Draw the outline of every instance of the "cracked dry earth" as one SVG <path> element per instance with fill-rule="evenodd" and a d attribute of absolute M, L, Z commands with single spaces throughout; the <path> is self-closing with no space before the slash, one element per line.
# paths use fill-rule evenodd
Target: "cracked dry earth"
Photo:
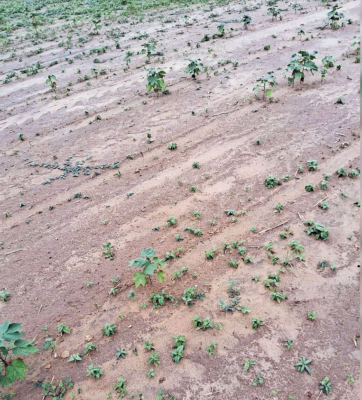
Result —
<path fill-rule="evenodd" d="M 43 350 L 27 358 L 30 367 L 25 380 L 13 386 L 18 399 L 41 399 L 40 388 L 30 389 L 34 380 L 70 377 L 82 391 L 75 399 L 104 400 L 120 375 L 127 380 L 127 391 L 154 400 L 159 387 L 178 399 L 269 399 L 274 390 L 278 399 L 319 397 L 318 382 L 328 375 L 334 387 L 330 399 L 357 399 L 359 394 L 359 209 L 354 203 L 359 200 L 359 179 L 338 178 L 334 171 L 343 166 L 349 170 L 359 165 L 359 65 L 345 55 L 359 29 L 357 22 L 335 31 L 318 29 L 326 15 L 326 8 L 316 1 L 302 2 L 304 13 L 285 12 L 284 20 L 272 22 L 264 6 L 250 13 L 254 22 L 247 32 L 238 24 L 228 24 L 235 28 L 227 37 L 193 47 L 205 33 L 216 31 L 217 23 L 207 18 L 208 14 L 196 9 L 188 14 L 199 22 L 187 28 L 168 23 L 160 33 L 160 22 L 146 22 L 134 26 L 124 24 L 127 34 L 120 45 L 138 51 L 141 44 L 130 39 L 138 31 L 146 32 L 164 47 L 166 79 L 171 95 L 145 95 L 143 55 L 133 57 L 130 71 L 124 73 L 124 52 L 113 47 L 101 56 L 102 68 L 114 69 L 106 75 L 91 79 L 91 86 L 77 82 L 76 68 L 87 71 L 93 66 L 92 57 L 66 64 L 70 52 L 51 42 L 39 57 L 43 63 L 60 60 L 50 71 L 58 77 L 58 100 L 54 100 L 44 84 L 47 71 L 0 87 L 1 208 L 11 216 L 1 220 L 0 287 L 12 292 L 10 300 L 0 304 L 1 321 L 21 322 L 27 338 L 33 338 L 40 349 L 45 337 L 40 327 L 47 325 L 51 336 L 57 339 L 55 354 Z M 181 245 L 185 251 L 181 258 L 167 262 L 165 283 L 155 281 L 135 290 L 135 301 L 129 298 L 134 270 L 127 265 L 146 247 L 153 247 L 160 257 Z M 330 70 L 322 83 L 319 74 L 307 75 L 305 84 L 289 87 L 283 73 L 291 55 L 300 49 L 319 52 L 320 58 L 332 54 L 343 68 Z M 293 238 L 305 246 L 305 262 L 293 260 L 280 276 L 279 291 L 290 295 L 279 304 L 270 299 L 270 291 L 261 282 L 282 265 L 272 265 L 263 244 L 273 241 L 275 254 L 282 260 L 289 255 L 287 243 Z M 62 171 L 28 165 L 32 162 L 62 163 L 72 155 L 72 163 L 82 160 L 91 165 L 120 162 L 118 169 L 102 169 L 100 175 L 72 176 L 41 184 Z M 140 307 L 152 293 L 164 289 L 178 298 L 185 288 L 195 285 L 206 293 L 205 299 L 188 308 L 180 299 L 177 307 L 169 303 L 158 309 Z M 239 67 L 219 67 L 219 75 L 194 81 L 183 73 L 185 56 L 200 57 L 206 66 L 217 65 L 217 60 L 238 60 Z M 227 281 L 236 280 L 241 289 L 241 303 L 251 308 L 251 314 L 224 313 L 218 305 L 219 299 L 228 300 Z M 278 82 L 272 103 L 255 98 L 252 91 L 256 79 L 273 70 Z M 142 349 L 146 339 L 151 339 L 162 359 L 154 379 L 146 379 L 148 354 Z M 60 356 L 65 353 L 81 352 L 89 334 L 100 349 L 75 365 Z M 221 243 L 245 239 L 247 252 L 254 262 L 245 265 L 236 252 L 223 254 Z M 319 241 L 303 232 L 308 218 L 331 229 L 328 241 Z M 178 365 L 170 361 L 174 334 L 186 334 L 185 357 Z M 191 319 L 197 314 L 222 324 L 222 330 L 195 331 Z M 222 20 L 240 18 L 241 4 L 234 2 L 229 13 L 224 6 L 216 9 Z M 269 173 L 279 177 L 290 174 L 292 179 L 271 190 L 263 185 Z M 298 373 L 293 365 L 303 356 L 312 359 L 312 375 Z M 86 369 L 91 363 L 101 366 L 105 375 L 98 381 L 86 377 Z M 355 19 L 359 12 L 357 1 L 341 2 L 345 16 Z M 286 241 L 278 236 L 283 226 L 258 234 L 250 231 L 253 226 L 258 232 L 285 222 L 291 228 Z M 99 34 L 79 52 L 114 42 Z M 117 333 L 109 339 L 101 335 L 105 322 L 117 324 Z M 109 241 L 115 246 L 114 261 L 104 259 L 102 246 Z M 110 280 L 119 274 L 121 289 L 116 296 L 109 296 Z M 57 325 L 61 320 L 71 328 L 71 335 L 57 336 Z M 23 65 L 16 61 L 0 66 L 0 76 Z M 322 191 L 318 186 L 323 174 L 331 174 L 328 190 Z M 125 360 L 115 360 L 116 347 L 124 347 L 129 353 Z M 338 265 L 336 270 L 316 268 L 322 259 Z M 217 357 L 210 357 L 204 347 L 217 341 Z M 306 160 L 318 160 L 318 171 L 307 172 Z M 214 260 L 205 260 L 205 249 L 219 248 Z M 183 229 L 191 225 L 202 230 L 200 239 Z M 292 40 L 300 26 L 310 40 Z M 252 386 L 257 371 L 263 374 L 264 386 Z M 329 210 L 323 210 L 315 204 L 328 195 Z M 253 331 L 251 319 L 261 317 L 265 324 Z M 190 269 L 182 278 L 173 280 L 173 270 Z M 224 210 L 235 209 L 239 214 L 234 224 Z M 244 373 L 244 359 L 253 359 L 256 365 Z M 62 91 L 71 80 L 74 89 L 67 98 Z M 166 227 L 169 216 L 177 217 L 177 226 Z M 238 258 L 239 268 L 227 266 L 231 258 Z M 307 320 L 307 311 L 316 311 L 316 321 Z M 284 338 L 294 339 L 291 350 L 285 348 Z M 318 188 L 310 194 L 304 189 L 309 182 Z M 279 202 L 285 205 L 280 215 L 273 208 Z M 169 141 L 178 143 L 175 152 L 167 149 Z M 147 144 L 146 132 L 152 132 L 153 143 Z M 177 233 L 186 238 L 180 244 L 174 240 Z M 87 195 L 90 199 L 74 199 L 76 193 Z M 202 215 L 199 221 L 189 212 L 196 210 Z M 17 132 L 24 133 L 24 142 L 17 141 Z M 355 384 L 347 383 L 347 376 L 354 375 Z M 342 95 L 345 105 L 333 104 Z M 191 168 L 194 161 L 200 162 L 201 169 Z M 304 173 L 297 174 L 298 164 L 304 166 Z M 269 52 L 262 50 L 266 44 L 272 45 Z M 190 186 L 197 186 L 197 193 L 190 192 Z M 250 279 L 258 274 L 259 283 Z M 159 66 L 153 57 L 151 66 Z M 131 352 L 137 346 L 138 356 Z"/>

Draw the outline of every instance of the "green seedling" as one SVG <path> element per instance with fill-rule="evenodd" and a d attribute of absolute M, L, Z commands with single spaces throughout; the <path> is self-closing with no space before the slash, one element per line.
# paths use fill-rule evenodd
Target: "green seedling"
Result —
<path fill-rule="evenodd" d="M 188 268 L 186 267 L 182 267 L 180 270 L 180 271 L 175 270 L 173 273 L 174 277 L 174 279 L 178 279 L 180 278 L 188 272 Z"/>
<path fill-rule="evenodd" d="M 218 324 L 214 325 L 211 320 L 210 317 L 206 317 L 203 321 L 202 318 L 198 315 L 197 315 L 192 319 L 193 323 L 193 324 L 196 330 L 204 330 L 216 328 L 217 329 L 221 329 L 221 324 Z"/>
<path fill-rule="evenodd" d="M 322 180 L 319 185 L 320 189 L 323 190 L 327 190 L 328 188 L 328 181 L 326 180 Z"/>
<path fill-rule="evenodd" d="M 288 295 L 288 293 L 283 294 L 279 292 L 275 291 L 277 290 L 275 288 L 271 296 L 271 300 L 274 300 L 278 302 L 279 303 L 281 303 L 281 301 L 287 299 Z"/>
<path fill-rule="evenodd" d="M 44 398 L 48 396 L 52 398 L 53 399 L 63 399 L 68 390 L 70 390 L 74 387 L 74 383 L 71 378 L 67 377 L 65 377 L 65 378 L 61 380 L 56 385 L 53 381 L 49 382 L 40 381 L 36 382 L 33 386 L 41 386 L 43 397 Z M 71 397 L 71 393 L 69 393 L 70 398 Z"/>
<path fill-rule="evenodd" d="M 218 345 L 218 343 L 214 342 L 213 341 L 210 345 L 206 346 L 206 350 L 207 350 L 210 356 L 214 355 Z"/>
<path fill-rule="evenodd" d="M 352 178 L 353 179 L 359 177 L 360 173 L 357 170 L 353 169 L 348 173 L 348 177 Z"/>
<path fill-rule="evenodd" d="M 342 167 L 340 167 L 336 172 L 337 176 L 340 177 L 345 177 L 347 176 L 347 172 L 346 168 Z"/>
<path fill-rule="evenodd" d="M 115 334 L 116 330 L 116 325 L 114 324 L 105 323 L 103 330 L 102 328 L 102 333 L 108 337 L 109 337 Z"/>
<path fill-rule="evenodd" d="M 260 386 L 258 385 L 262 386 L 264 383 L 264 379 L 263 379 L 261 374 L 259 371 L 256 375 L 256 377 L 253 381 L 253 386 Z"/>
<path fill-rule="evenodd" d="M 147 378 L 150 379 L 154 377 L 155 377 L 155 373 L 153 368 L 150 368 L 150 369 L 147 374 Z"/>
<path fill-rule="evenodd" d="M 168 300 L 172 302 L 174 301 L 174 300 L 173 296 L 169 294 L 164 290 L 163 290 L 159 293 L 153 293 L 149 298 L 153 305 L 154 310 L 155 309 L 160 308 L 160 307 L 165 305 L 167 299 Z"/>
<path fill-rule="evenodd" d="M 276 177 L 270 174 L 265 180 L 264 183 L 265 186 L 270 189 L 282 184 L 279 178 Z"/>
<path fill-rule="evenodd" d="M 282 203 L 278 203 L 274 208 L 276 211 L 274 212 L 278 213 L 282 213 L 280 212 L 284 209 L 284 205 Z"/>
<path fill-rule="evenodd" d="M 317 51 L 311 52 L 300 50 L 299 52 L 292 55 L 291 57 L 291 61 L 288 63 L 286 71 L 291 71 L 291 75 L 288 79 L 288 82 L 294 86 L 294 82 L 296 79 L 300 79 L 300 83 L 304 83 L 305 77 L 305 73 L 309 71 L 313 76 L 313 72 L 317 72 L 318 68 L 314 61 L 316 59 Z"/>
<path fill-rule="evenodd" d="M 89 376 L 90 376 L 97 380 L 101 378 L 102 375 L 104 375 L 104 373 L 102 369 L 98 366 L 93 365 L 89 365 L 86 375 Z"/>
<path fill-rule="evenodd" d="M 58 324 L 57 328 L 59 334 L 60 332 L 61 336 L 64 334 L 70 334 L 70 329 L 66 324 L 62 323 L 61 323 L 59 324 Z"/>
<path fill-rule="evenodd" d="M 308 236 L 313 235 L 314 235 L 316 240 L 327 240 L 329 236 L 330 230 L 323 225 L 318 223 L 316 223 L 310 220 L 306 220 L 305 225 L 310 228 L 305 230 L 305 231 Z"/>
<path fill-rule="evenodd" d="M 256 330 L 261 326 L 263 325 L 263 320 L 260 318 L 252 318 L 252 327 L 255 331 Z"/>
<path fill-rule="evenodd" d="M 316 312 L 312 311 L 308 311 L 307 314 L 307 319 L 313 321 L 317 320 L 316 319 Z"/>
<path fill-rule="evenodd" d="M 217 251 L 219 249 L 215 248 L 212 248 L 214 249 L 206 250 L 205 253 L 205 258 L 208 260 L 214 259 Z"/>
<path fill-rule="evenodd" d="M 125 359 L 127 354 L 128 354 L 126 350 L 123 348 L 118 348 L 117 346 L 116 360 L 120 359 L 121 358 Z"/>
<path fill-rule="evenodd" d="M 199 211 L 191 211 L 190 213 L 195 216 L 196 220 L 202 219 L 201 218 L 201 213 L 200 215 Z"/>
<path fill-rule="evenodd" d="M 193 287 L 186 288 L 184 291 L 182 298 L 181 298 L 187 306 L 192 306 L 195 302 L 197 300 L 203 300 L 203 299 L 205 296 L 206 295 L 202 292 L 198 293 L 197 291 L 196 293 L 197 286 L 191 286 Z"/>
<path fill-rule="evenodd" d="M 329 395 L 332 391 L 332 383 L 331 383 L 329 378 L 327 377 L 326 377 L 321 381 L 319 383 L 319 390 L 320 390 L 327 395 Z"/>
<path fill-rule="evenodd" d="M 91 342 L 89 342 L 84 345 L 84 350 L 82 354 L 83 356 L 90 352 L 95 351 L 93 350 L 98 350 L 98 346 L 95 344 Z"/>
<path fill-rule="evenodd" d="M 245 29 L 248 29 L 249 25 L 251 24 L 252 20 L 251 16 L 247 14 L 244 14 L 241 20 L 241 22 L 243 22 Z"/>
<path fill-rule="evenodd" d="M 305 186 L 305 190 L 308 192 L 314 192 L 315 190 L 314 184 L 312 183 L 310 183 Z"/>
<path fill-rule="evenodd" d="M 186 337 L 183 335 L 174 335 L 174 347 L 171 351 L 172 362 L 179 363 L 184 356 L 183 352 L 185 348 L 186 344 Z"/>
<path fill-rule="evenodd" d="M 177 219 L 173 216 L 172 215 L 169 219 L 168 217 L 167 224 L 168 227 L 173 226 L 177 224 Z"/>
<path fill-rule="evenodd" d="M 151 278 L 156 272 L 157 279 L 162 283 L 165 279 L 165 272 L 163 271 L 163 267 L 166 266 L 166 263 L 157 257 L 155 257 L 156 252 L 152 248 L 148 248 L 141 251 L 141 258 L 138 258 L 129 262 L 129 267 L 137 267 L 141 269 L 141 271 L 137 272 L 133 275 L 133 278 L 136 288 L 140 286 L 140 285 L 145 286 L 148 277 L 151 283 Z"/>
<path fill-rule="evenodd" d="M 160 92 L 165 92 L 167 88 L 164 79 L 166 72 L 162 70 L 153 68 L 151 68 L 147 70 L 147 84 L 146 86 L 147 92 L 151 92 L 152 90 L 156 93 Z"/>
<path fill-rule="evenodd" d="M 152 41 L 147 43 L 142 44 L 143 49 L 141 51 L 142 54 L 146 54 L 146 60 L 147 64 L 149 62 L 152 55 L 153 54 L 151 53 L 156 51 L 156 41 Z"/>
<path fill-rule="evenodd" d="M 294 365 L 297 369 L 297 371 L 301 373 L 305 371 L 310 375 L 311 375 L 311 371 L 308 365 L 309 365 L 312 363 L 312 359 L 307 359 L 304 357 L 302 357 L 299 362 L 295 363 Z"/>
<path fill-rule="evenodd" d="M 177 149 L 177 144 L 174 142 L 172 142 L 168 144 L 168 148 L 169 150 L 173 150 Z"/>
<path fill-rule="evenodd" d="M 228 266 L 230 266 L 234 268 L 238 268 L 239 264 L 237 260 L 236 259 L 232 259 L 234 260 L 230 260 L 228 263 Z"/>
<path fill-rule="evenodd" d="M 307 162 L 308 170 L 311 171 L 316 171 L 318 168 L 318 161 L 316 160 L 308 160 Z"/>
<path fill-rule="evenodd" d="M 291 348 L 293 344 L 293 340 L 291 339 L 284 339 L 285 345 L 288 350 L 290 350 L 290 348 Z"/>
<path fill-rule="evenodd" d="M 244 359 L 244 371 L 247 372 L 250 368 L 251 366 L 255 365 L 255 361 L 254 360 Z"/>
<path fill-rule="evenodd" d="M 11 295 L 11 293 L 7 291 L 0 291 L 0 302 L 6 302 Z"/>
<path fill-rule="evenodd" d="M 328 12 L 327 17 L 325 20 L 326 24 L 326 26 L 330 25 L 332 29 L 337 29 L 340 27 L 339 22 L 340 20 L 344 18 L 344 14 L 338 11 L 339 10 L 342 8 L 338 4 L 334 4 L 330 12 Z"/>
<path fill-rule="evenodd" d="M 189 63 L 185 70 L 183 71 L 187 74 L 189 74 L 190 73 L 193 79 L 196 79 L 197 75 L 199 75 L 204 69 L 205 71 L 205 67 L 202 63 L 200 59 L 186 58 L 185 60 L 189 62 Z"/>
<path fill-rule="evenodd" d="M 114 247 L 109 241 L 107 244 L 103 245 L 103 254 L 107 260 L 108 259 L 113 260 L 115 255 L 114 252 L 113 247 Z"/>
<path fill-rule="evenodd" d="M 266 96 L 270 101 L 272 98 L 272 92 L 273 94 L 272 88 L 274 88 L 277 84 L 274 76 L 272 75 L 267 75 L 267 76 L 257 79 L 257 84 L 253 89 L 254 92 L 258 92 L 261 88 L 263 91 L 263 98 L 264 100 Z"/>
<path fill-rule="evenodd" d="M 68 360 L 68 362 L 77 362 L 82 360 L 82 356 L 78 353 L 75 353 L 71 355 L 70 356 Z"/>
<path fill-rule="evenodd" d="M 47 79 L 46 80 L 46 84 L 48 84 L 54 92 L 56 89 L 57 83 L 56 85 L 57 77 L 56 79 L 55 75 L 48 75 Z"/>
<path fill-rule="evenodd" d="M 155 367 L 157 367 L 159 365 L 160 361 L 159 354 L 156 352 L 152 352 L 150 355 L 150 356 L 147 361 L 147 364 L 151 364 Z"/>
<path fill-rule="evenodd" d="M 118 379 L 117 377 L 117 382 L 114 386 L 113 388 L 118 398 L 124 398 L 126 395 L 127 386 L 126 383 L 126 379 L 119 377 Z"/>
<path fill-rule="evenodd" d="M 199 237 L 201 237 L 202 234 L 201 229 L 196 229 L 192 227 L 185 227 L 184 229 L 185 231 L 189 231 L 195 235 Z"/>
<path fill-rule="evenodd" d="M 152 340 L 147 339 L 149 340 L 146 340 L 144 347 L 144 349 L 148 350 L 146 351 L 151 351 L 155 350 L 155 348 L 151 341 Z"/>

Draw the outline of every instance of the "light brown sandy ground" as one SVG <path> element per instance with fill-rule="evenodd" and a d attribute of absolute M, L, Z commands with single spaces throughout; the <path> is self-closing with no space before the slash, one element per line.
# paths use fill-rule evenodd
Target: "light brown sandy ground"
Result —
<path fill-rule="evenodd" d="M 357 23 L 336 31 L 316 29 L 326 16 L 326 8 L 315 2 L 302 2 L 305 13 L 286 12 L 283 21 L 272 22 L 264 7 L 250 13 L 254 22 L 248 32 L 235 23 L 231 37 L 201 44 L 198 50 L 194 45 L 206 33 L 216 31 L 216 23 L 207 18 L 208 13 L 194 11 L 198 22 L 187 28 L 166 23 L 162 34 L 160 22 L 121 25 L 128 34 L 120 40 L 122 49 L 140 50 L 141 42 L 129 39 L 138 31 L 150 33 L 164 51 L 170 96 L 145 96 L 143 56 L 133 56 L 130 72 L 123 73 L 123 51 L 113 49 L 100 56 L 102 68 L 113 68 L 106 76 L 91 80 L 91 86 L 77 82 L 76 68 L 89 75 L 94 56 L 67 65 L 64 56 L 73 57 L 78 51 L 113 43 L 101 34 L 83 48 L 67 51 L 50 42 L 48 50 L 36 58 L 44 62 L 60 58 L 60 64 L 48 70 L 58 76 L 58 87 L 64 89 L 70 80 L 74 89 L 68 98 L 60 92 L 54 101 L 44 85 L 46 71 L 0 87 L 1 121 L 1 211 L 10 213 L 12 217 L 1 220 L 0 286 L 12 292 L 10 301 L 0 305 L 1 320 L 21 321 L 28 337 L 41 346 L 44 339 L 40 327 L 46 325 L 54 338 L 59 319 L 71 327 L 71 335 L 57 339 L 56 357 L 45 351 L 29 358 L 30 371 L 25 382 L 16 385 L 17 399 L 39 399 L 40 389 L 29 390 L 33 380 L 70 376 L 83 391 L 76 399 L 105 399 L 119 375 L 128 380 L 128 393 L 142 393 L 147 400 L 154 399 L 160 386 L 179 399 L 268 399 L 275 390 L 278 399 L 306 398 L 309 390 L 318 398 L 317 382 L 328 375 L 333 383 L 332 399 L 357 399 L 359 391 L 359 351 L 352 339 L 359 331 L 359 210 L 353 203 L 359 199 L 359 180 L 338 179 L 334 173 L 341 166 L 356 168 L 359 163 L 359 142 L 353 134 L 359 131 L 359 65 L 344 56 L 358 31 Z M 285 259 L 288 245 L 277 236 L 282 227 L 257 236 L 249 231 L 253 225 L 259 230 L 276 225 L 287 219 L 295 236 L 306 248 L 306 263 L 294 262 L 294 269 L 281 275 L 280 289 L 290 295 L 281 305 L 271 301 L 269 292 L 260 281 L 279 267 L 271 265 L 263 248 L 247 251 L 254 261 L 235 270 L 226 264 L 234 255 L 218 253 L 214 261 L 205 260 L 204 251 L 241 238 L 251 245 L 274 241 L 277 255 Z M 136 302 L 128 298 L 133 271 L 126 266 L 144 248 L 151 246 L 161 255 L 182 245 L 186 254 L 179 260 L 168 262 L 166 283 L 135 290 Z M 291 54 L 301 49 L 318 51 L 321 57 L 332 54 L 343 69 L 331 71 L 322 84 L 319 76 L 307 76 L 306 83 L 290 88 L 282 74 Z M 62 162 L 72 154 L 74 160 L 84 159 L 91 153 L 90 164 L 120 161 L 121 178 L 114 176 L 115 170 L 106 170 L 93 179 L 82 175 L 41 185 L 43 181 L 59 172 L 27 166 L 27 161 Z M 152 292 L 165 289 L 178 297 L 185 288 L 195 284 L 207 291 L 206 298 L 192 307 L 168 305 L 158 310 L 140 308 Z M 219 60 L 231 59 L 239 61 L 240 67 L 218 67 L 220 74 L 196 83 L 183 74 L 185 56 L 199 56 L 207 66 L 216 65 Z M 250 306 L 251 314 L 224 314 L 217 305 L 220 298 L 227 300 L 227 280 L 238 280 L 243 304 Z M 255 100 L 251 91 L 256 79 L 273 70 L 278 80 L 274 103 Z M 87 334 L 99 345 L 99 352 L 74 366 L 58 356 L 64 351 L 81 352 Z M 150 337 L 162 359 L 153 380 L 146 379 L 148 355 L 142 349 L 144 341 Z M 309 218 L 331 228 L 328 242 L 319 242 L 305 235 L 303 222 Z M 174 333 L 187 335 L 186 356 L 178 365 L 171 362 L 170 353 Z M 190 320 L 197 314 L 222 323 L 222 331 L 195 331 Z M 268 173 L 293 176 L 292 180 L 271 191 L 262 184 Z M 303 187 L 311 181 L 317 186 L 325 172 L 332 175 L 328 190 L 308 194 Z M 305 165 L 307 159 L 318 159 L 320 168 L 316 173 L 306 172 L 294 179 L 297 164 Z M 311 376 L 297 373 L 293 365 L 302 356 L 313 359 Z M 84 376 L 90 362 L 101 366 L 106 373 L 98 382 Z M 217 10 L 222 20 L 240 18 L 240 4 L 232 4 L 230 14 L 223 7 Z M 115 298 L 108 296 L 111 279 L 119 274 L 124 288 Z M 100 332 L 105 322 L 117 323 L 118 332 L 110 342 Z M 115 245 L 115 261 L 104 260 L 101 246 L 109 241 Z M 248 210 L 234 225 L 224 213 L 225 209 Z M 343 3 L 345 15 L 357 20 L 358 2 Z M 317 263 L 325 259 L 338 265 L 337 271 L 317 271 Z M 215 340 L 219 345 L 216 359 L 209 357 L 204 347 Z M 182 230 L 189 224 L 203 230 L 201 240 Z M 189 274 L 173 283 L 172 271 L 188 266 Z M 261 371 L 266 383 L 257 389 L 251 385 L 257 371 Z M 129 353 L 126 360 L 115 361 L 116 347 L 125 347 Z M 251 317 L 261 317 L 265 323 L 257 332 L 251 329 Z M 0 75 L 24 65 L 16 62 L 1 65 Z M 310 41 L 290 40 L 302 26 Z M 328 194 L 329 211 L 312 206 Z M 254 359 L 257 363 L 247 374 L 243 370 L 244 358 Z M 178 220 L 177 227 L 167 228 L 166 221 L 173 214 Z M 295 340 L 290 352 L 283 346 L 285 337 Z M 286 204 L 281 214 L 275 214 L 273 207 L 279 202 Z M 79 192 L 91 199 L 66 201 Z M 317 321 L 306 320 L 307 310 L 317 313 Z M 168 151 L 167 142 L 177 141 L 178 150 Z M 198 210 L 203 218 L 195 222 L 191 210 Z M 215 213 L 219 216 L 215 228 L 208 223 Z M 142 151 L 143 155 L 126 161 L 125 156 Z M 186 237 L 180 244 L 174 241 L 175 232 Z M 148 146 L 145 133 L 152 132 L 154 142 Z M 345 105 L 333 105 L 338 96 L 345 98 Z M 200 161 L 201 170 L 191 169 L 193 161 Z M 17 141 L 17 132 L 24 132 L 25 142 Z M 190 184 L 198 187 L 196 195 L 189 191 Z M 260 277 L 259 284 L 250 280 L 254 274 Z M 258 137 L 264 142 L 260 147 L 253 143 Z M 347 384 L 350 373 L 357 383 Z M 266 44 L 272 45 L 269 53 L 262 50 Z M 138 358 L 130 351 L 137 346 Z M 93 122 L 98 113 L 103 120 Z M 156 224 L 160 231 L 151 231 Z M 125 313 L 121 322 L 118 313 Z"/>

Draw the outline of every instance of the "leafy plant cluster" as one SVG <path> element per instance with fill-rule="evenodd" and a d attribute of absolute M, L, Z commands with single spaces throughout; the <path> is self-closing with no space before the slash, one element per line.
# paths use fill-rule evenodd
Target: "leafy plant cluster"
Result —
<path fill-rule="evenodd" d="M 183 335 L 175 335 L 174 338 L 174 346 L 171 352 L 172 361 L 176 363 L 179 363 L 184 356 L 184 352 L 186 344 L 186 337 Z"/>
<path fill-rule="evenodd" d="M 216 328 L 217 329 L 221 329 L 221 324 L 213 324 L 210 318 L 211 317 L 205 317 L 207 318 L 203 319 L 198 315 L 197 315 L 192 319 L 193 323 L 193 324 L 196 330 L 204 330 Z"/>
<path fill-rule="evenodd" d="M 243 314 L 249 313 L 251 312 L 250 308 L 246 306 L 240 305 L 241 300 L 240 293 L 240 287 L 237 286 L 237 282 L 235 281 L 228 281 L 227 284 L 229 285 L 227 291 L 229 294 L 230 303 L 228 305 L 224 300 L 220 299 L 218 303 L 222 311 L 227 312 L 232 312 L 232 313 L 236 310 L 241 312 Z"/>
<path fill-rule="evenodd" d="M 155 256 L 156 252 L 151 248 L 148 248 L 141 251 L 141 258 L 134 259 L 129 262 L 129 267 L 136 267 L 141 270 L 137 272 L 133 275 L 133 278 L 136 288 L 140 286 L 140 285 L 145 286 L 147 282 L 147 277 L 151 282 L 151 278 L 156 272 L 157 279 L 162 283 L 165 279 L 165 273 L 162 268 L 167 264 L 164 261 Z"/>

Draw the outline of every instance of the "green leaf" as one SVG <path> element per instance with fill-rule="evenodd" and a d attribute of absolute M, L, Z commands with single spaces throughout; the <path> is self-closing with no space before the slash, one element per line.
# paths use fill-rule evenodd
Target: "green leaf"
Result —
<path fill-rule="evenodd" d="M 17 360 L 13 360 L 11 364 L 6 367 L 6 374 L 0 376 L 0 387 L 7 387 L 17 379 L 24 380 L 25 378 L 25 372 L 28 368 L 24 362 L 20 359 L 15 359 Z"/>
<path fill-rule="evenodd" d="M 146 262 L 145 260 L 141 258 L 136 258 L 138 259 L 132 260 L 129 262 L 129 266 L 131 267 L 135 266 L 140 268 L 145 267 L 143 266 L 147 263 Z"/>
<path fill-rule="evenodd" d="M 154 257 L 153 259 L 153 263 L 162 267 L 166 266 L 166 262 L 162 260 L 157 257 Z"/>
<path fill-rule="evenodd" d="M 265 89 L 265 93 L 267 97 L 271 97 L 272 93 L 272 90 L 271 89 L 267 89 L 266 91 Z"/>
<path fill-rule="evenodd" d="M 143 270 L 143 274 L 148 275 L 153 275 L 156 269 L 157 269 L 157 265 L 155 264 L 150 264 L 146 266 Z"/>
<path fill-rule="evenodd" d="M 161 270 L 157 272 L 157 278 L 160 282 L 164 282 L 165 278 L 166 275 L 164 271 Z"/>
<path fill-rule="evenodd" d="M 0 337 L 6 332 L 10 324 L 9 320 L 8 322 L 7 320 L 4 324 L 0 325 Z"/>
<path fill-rule="evenodd" d="M 3 335 L 2 334 L 2 339 L 9 342 L 12 341 L 14 341 L 18 339 L 22 336 L 22 333 L 20 332 L 21 324 L 19 323 L 12 323 L 10 324 L 9 324 L 7 329 Z"/>
<path fill-rule="evenodd" d="M 16 340 L 14 343 L 15 348 L 14 346 L 13 353 L 15 355 L 24 355 L 26 356 L 30 354 L 33 354 L 39 351 L 35 346 L 33 346 L 31 341 L 25 340 Z"/>
<path fill-rule="evenodd" d="M 145 286 L 147 279 L 146 281 L 146 277 L 143 273 L 139 272 L 136 272 L 133 277 L 133 279 L 136 287 L 137 289 L 140 285 Z"/>
<path fill-rule="evenodd" d="M 147 248 L 143 250 L 142 249 L 141 256 L 142 257 L 149 258 L 153 257 L 156 253 L 153 249 L 154 248 Z"/>

